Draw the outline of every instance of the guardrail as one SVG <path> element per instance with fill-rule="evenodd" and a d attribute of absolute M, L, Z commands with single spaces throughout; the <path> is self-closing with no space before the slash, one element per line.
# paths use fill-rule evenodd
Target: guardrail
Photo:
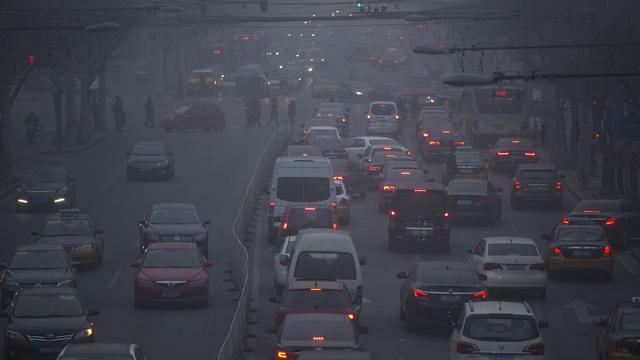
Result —
<path fill-rule="evenodd" d="M 251 282 L 250 269 L 250 256 L 246 245 L 249 226 L 256 212 L 256 207 L 266 181 L 271 173 L 276 158 L 281 154 L 290 134 L 289 129 L 283 128 L 273 134 L 257 162 L 254 171 L 246 189 L 242 202 L 232 226 L 233 238 L 231 246 L 232 263 L 231 268 L 231 273 L 235 283 L 240 289 L 240 294 L 238 298 L 238 304 L 226 336 L 218 352 L 217 360 L 236 360 L 242 358 L 247 330 L 247 315 L 250 299 Z"/>

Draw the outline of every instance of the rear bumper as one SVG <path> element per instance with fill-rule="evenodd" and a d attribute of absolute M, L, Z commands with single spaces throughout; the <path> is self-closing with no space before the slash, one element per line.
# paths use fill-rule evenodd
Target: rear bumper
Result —
<path fill-rule="evenodd" d="M 550 257 L 548 264 L 549 270 L 555 271 L 566 270 L 594 270 L 607 272 L 611 272 L 613 269 L 613 257 L 607 257 L 582 259 L 559 257 Z"/>
<path fill-rule="evenodd" d="M 399 131 L 400 127 L 398 123 L 390 123 L 386 124 L 380 123 L 369 123 L 367 127 L 367 131 L 370 133 L 396 133 Z"/>

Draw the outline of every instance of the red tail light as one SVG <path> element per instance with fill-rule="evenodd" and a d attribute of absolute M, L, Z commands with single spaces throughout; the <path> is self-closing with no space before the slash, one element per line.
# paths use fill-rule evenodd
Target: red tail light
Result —
<path fill-rule="evenodd" d="M 477 292 L 472 295 L 472 300 L 485 300 L 487 297 L 487 292 L 488 291 L 485 290 Z"/>
<path fill-rule="evenodd" d="M 413 297 L 422 299 L 427 300 L 429 299 L 429 295 L 428 292 L 422 290 L 416 289 L 414 289 L 413 292 Z"/>
<path fill-rule="evenodd" d="M 616 224 L 617 219 L 615 218 L 609 218 L 605 221 L 605 225 L 612 225 Z"/>
<path fill-rule="evenodd" d="M 537 155 L 536 152 L 524 152 L 524 156 L 529 157 L 535 157 Z"/>
<path fill-rule="evenodd" d="M 343 180 L 343 176 L 339 175 L 335 176 L 334 175 L 334 180 Z"/>
<path fill-rule="evenodd" d="M 347 313 L 347 318 L 351 320 L 355 320 L 355 318 L 356 318 L 354 313 Z"/>
<path fill-rule="evenodd" d="M 456 344 L 456 349 L 457 353 L 466 354 L 472 353 L 480 350 L 478 348 L 476 345 L 472 344 L 462 341 L 458 341 Z"/>
<path fill-rule="evenodd" d="M 443 215 L 444 218 L 448 218 L 449 217 L 449 213 L 448 212 L 444 212 Z"/>
<path fill-rule="evenodd" d="M 514 189 L 516 190 L 520 190 L 522 187 L 522 185 L 520 181 L 518 180 L 517 179 L 514 183 Z"/>
<path fill-rule="evenodd" d="M 544 345 L 542 342 L 534 344 L 525 347 L 523 351 L 532 355 L 544 355 L 545 347 L 544 349 Z"/>
<path fill-rule="evenodd" d="M 561 255 L 561 249 L 558 247 L 554 247 L 553 250 L 554 255 Z"/>
<path fill-rule="evenodd" d="M 438 141 L 435 141 L 431 140 L 433 141 L 429 141 L 429 145 L 439 145 L 442 144 Z"/>
<path fill-rule="evenodd" d="M 564 217 L 562 220 L 562 224 L 569 224 L 570 222 L 569 218 L 568 217 Z"/>
<path fill-rule="evenodd" d="M 561 181 L 557 181 L 555 184 L 555 189 L 557 190 L 561 190 L 562 188 L 562 183 Z"/>
<path fill-rule="evenodd" d="M 603 251 L 603 256 L 610 256 L 611 254 L 611 247 L 609 245 L 605 245 L 607 246 L 604 246 Z"/>
<path fill-rule="evenodd" d="M 304 211 L 315 211 L 318 210 L 314 207 L 306 207 L 305 206 Z"/>
<path fill-rule="evenodd" d="M 380 171 L 381 167 L 380 169 L 380 166 L 369 166 L 368 169 L 370 171 Z"/>
<path fill-rule="evenodd" d="M 396 187 L 397 186 L 391 185 L 384 185 L 383 187 L 383 191 L 391 192 L 395 191 Z"/>
<path fill-rule="evenodd" d="M 397 212 L 393 209 L 391 209 L 389 213 L 390 217 L 393 217 L 397 216 Z"/>
<path fill-rule="evenodd" d="M 500 264 L 491 262 L 488 262 L 483 265 L 484 270 L 489 270 L 487 271 L 494 270 L 501 270 L 502 268 L 502 266 Z"/>
<path fill-rule="evenodd" d="M 338 206 L 337 205 L 336 201 L 331 201 L 331 207 L 333 207 L 334 209 Z"/>
<path fill-rule="evenodd" d="M 287 222 L 283 222 L 282 226 L 283 228 L 283 230 L 287 230 L 288 228 L 288 224 Z"/>
<path fill-rule="evenodd" d="M 413 189 L 413 193 L 414 192 L 424 193 L 428 191 L 425 189 Z"/>
<path fill-rule="evenodd" d="M 455 140 L 454 145 L 459 146 L 464 146 L 465 144 L 465 142 L 463 141 L 456 141 Z"/>
<path fill-rule="evenodd" d="M 338 224 L 336 223 L 332 223 L 332 228 L 333 230 L 337 230 L 338 228 Z"/>
<path fill-rule="evenodd" d="M 269 206 L 270 208 L 274 208 L 275 206 L 275 201 L 270 201 Z"/>
<path fill-rule="evenodd" d="M 534 263 L 536 264 L 531 264 L 529 267 L 530 271 L 531 270 L 545 271 L 546 270 L 545 265 L 544 263 Z"/>
<path fill-rule="evenodd" d="M 497 155 L 499 156 L 506 157 L 504 156 L 509 156 L 509 152 L 497 152 Z"/>

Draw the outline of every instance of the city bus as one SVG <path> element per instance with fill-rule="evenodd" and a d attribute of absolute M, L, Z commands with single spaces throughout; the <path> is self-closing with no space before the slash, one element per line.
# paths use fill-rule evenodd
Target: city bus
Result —
<path fill-rule="evenodd" d="M 527 98 L 525 89 L 517 86 L 488 86 L 468 88 L 464 90 L 460 104 L 460 119 L 458 123 L 469 140 L 475 144 L 495 141 L 499 137 L 522 136 L 528 128 Z"/>

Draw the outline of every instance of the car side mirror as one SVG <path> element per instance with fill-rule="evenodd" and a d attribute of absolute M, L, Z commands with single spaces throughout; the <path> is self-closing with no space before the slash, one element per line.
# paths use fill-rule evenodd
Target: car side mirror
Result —
<path fill-rule="evenodd" d="M 405 272 L 400 272 L 396 274 L 396 278 L 399 279 L 406 279 L 408 278 L 408 274 Z"/>
<path fill-rule="evenodd" d="M 94 309 L 90 310 L 89 310 L 87 315 L 90 316 L 94 316 L 99 315 L 99 311 Z"/>
<path fill-rule="evenodd" d="M 369 327 L 365 326 L 359 326 L 358 329 L 358 334 L 363 335 L 365 334 L 369 334 Z"/>
<path fill-rule="evenodd" d="M 209 268 L 213 267 L 213 262 L 208 260 L 204 262 L 203 265 L 204 268 Z"/>
<path fill-rule="evenodd" d="M 203 221 L 202 225 L 207 225 L 211 224 L 211 221 L 210 220 L 206 220 L 204 221 Z"/>
<path fill-rule="evenodd" d="M 140 261 L 134 261 L 130 263 L 130 267 L 133 268 L 137 269 L 141 267 L 141 265 Z"/>
<path fill-rule="evenodd" d="M 360 258 L 359 256 L 359 263 L 361 266 L 366 265 L 367 261 L 366 263 L 366 258 L 361 256 Z"/>
<path fill-rule="evenodd" d="M 269 302 L 274 304 L 278 304 L 279 302 L 279 301 L 278 297 L 274 297 L 276 296 L 272 297 L 269 297 Z"/>
<path fill-rule="evenodd" d="M 37 231 L 31 231 L 31 235 L 34 236 L 39 236 L 39 232 Z"/>
<path fill-rule="evenodd" d="M 290 256 L 286 254 L 280 254 L 278 257 L 278 262 L 283 266 L 288 266 L 290 263 Z"/>
<path fill-rule="evenodd" d="M 501 193 L 505 190 L 503 188 L 499 187 L 497 187 L 496 190 L 497 193 Z"/>
<path fill-rule="evenodd" d="M 541 234 L 541 239 L 549 241 L 551 240 L 551 236 L 548 234 Z"/>
<path fill-rule="evenodd" d="M 542 329 L 543 328 L 548 328 L 550 324 L 549 323 L 548 321 L 543 320 L 539 320 L 538 323 L 538 327 Z"/>
<path fill-rule="evenodd" d="M 601 327 L 605 327 L 606 325 L 606 320 L 604 319 L 598 319 L 592 322 L 596 326 Z"/>

